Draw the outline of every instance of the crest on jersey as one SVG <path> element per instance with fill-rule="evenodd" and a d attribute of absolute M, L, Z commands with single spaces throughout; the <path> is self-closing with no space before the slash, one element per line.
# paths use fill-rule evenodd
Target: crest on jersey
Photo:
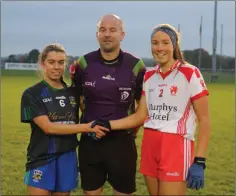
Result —
<path fill-rule="evenodd" d="M 72 106 L 73 107 L 77 106 L 76 105 L 75 97 L 73 96 L 69 96 L 70 103 Z"/>
<path fill-rule="evenodd" d="M 170 93 L 173 97 L 174 96 L 177 94 L 178 88 L 177 86 L 173 85 L 170 87 Z"/>
<path fill-rule="evenodd" d="M 32 177 L 34 182 L 39 182 L 39 180 L 41 180 L 43 173 L 42 171 L 38 170 L 34 170 L 34 173 Z"/>
<path fill-rule="evenodd" d="M 125 91 L 121 92 L 121 99 L 122 101 L 126 100 L 129 96 L 129 92 Z"/>

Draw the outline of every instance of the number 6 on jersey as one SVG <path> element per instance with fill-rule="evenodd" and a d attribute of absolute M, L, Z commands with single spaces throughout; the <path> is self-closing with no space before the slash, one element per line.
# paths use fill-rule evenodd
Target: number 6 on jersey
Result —
<path fill-rule="evenodd" d="M 64 107 L 65 105 L 64 100 L 59 100 L 59 103 L 61 107 Z"/>

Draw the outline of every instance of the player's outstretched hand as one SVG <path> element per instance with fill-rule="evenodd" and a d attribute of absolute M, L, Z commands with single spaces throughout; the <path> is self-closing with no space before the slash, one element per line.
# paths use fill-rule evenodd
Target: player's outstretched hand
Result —
<path fill-rule="evenodd" d="M 205 162 L 205 158 L 197 157 L 195 157 L 194 162 L 189 169 L 186 181 L 187 181 L 187 187 L 193 189 L 199 190 L 200 188 L 204 188 L 204 176 Z"/>
<path fill-rule="evenodd" d="M 104 120 L 98 119 L 99 120 L 95 120 L 92 124 L 91 126 L 93 129 L 94 126 L 99 125 L 106 128 L 110 131 L 111 130 L 111 126 L 109 121 L 108 120 Z"/>

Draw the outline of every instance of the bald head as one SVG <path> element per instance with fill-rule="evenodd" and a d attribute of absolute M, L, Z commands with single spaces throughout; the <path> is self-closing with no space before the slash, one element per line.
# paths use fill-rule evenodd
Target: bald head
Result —
<path fill-rule="evenodd" d="M 97 29 L 99 29 L 100 26 L 104 23 L 112 23 L 116 25 L 118 29 L 121 29 L 119 30 L 124 31 L 124 27 L 123 22 L 120 18 L 120 17 L 114 14 L 107 14 L 103 16 L 102 16 L 97 25 Z"/>
<path fill-rule="evenodd" d="M 120 43 L 123 39 L 125 35 L 125 33 L 123 30 L 123 23 L 119 17 L 113 14 L 106 14 L 108 15 L 104 15 L 99 21 L 97 25 L 97 29 L 96 36 L 100 46 L 101 51 L 105 53 L 113 54 L 114 58 L 116 58 L 120 50 Z"/>

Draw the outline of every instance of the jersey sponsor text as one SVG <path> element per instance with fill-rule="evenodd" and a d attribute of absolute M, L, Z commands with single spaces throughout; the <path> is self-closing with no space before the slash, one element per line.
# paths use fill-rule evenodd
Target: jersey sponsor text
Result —
<path fill-rule="evenodd" d="M 167 105 L 164 103 L 161 105 L 159 105 L 149 104 L 149 110 L 151 114 L 149 115 L 150 119 L 155 120 L 160 120 L 169 121 L 169 113 L 172 112 L 177 112 L 177 106 L 171 106 Z M 161 111 L 165 111 L 167 112 L 166 114 L 162 114 Z M 158 112 L 155 112 L 156 111 Z"/>
<path fill-rule="evenodd" d="M 56 99 L 66 99 L 66 97 L 64 96 L 60 96 L 58 97 L 54 98 Z"/>
<path fill-rule="evenodd" d="M 63 124 L 75 124 L 75 122 L 73 121 L 58 121 L 54 123 Z"/>
<path fill-rule="evenodd" d="M 164 103 L 160 105 L 150 104 L 149 105 L 149 110 L 156 110 L 160 113 L 162 111 L 168 111 L 168 113 L 172 112 L 170 111 L 177 112 L 177 106 L 171 106 L 167 105 Z"/>
<path fill-rule="evenodd" d="M 44 103 L 51 102 L 52 102 L 52 98 L 44 98 L 43 101 Z"/>
<path fill-rule="evenodd" d="M 77 118 L 76 117 L 74 112 L 68 112 L 63 115 L 59 114 L 56 112 L 49 112 L 48 115 L 50 120 L 54 121 L 61 120 L 73 121 Z"/>
<path fill-rule="evenodd" d="M 114 78 L 109 75 L 104 76 L 102 77 L 103 79 L 115 81 L 115 78 Z"/>
<path fill-rule="evenodd" d="M 85 81 L 85 86 L 90 86 L 95 87 L 96 81 L 92 82 L 88 81 Z"/>

